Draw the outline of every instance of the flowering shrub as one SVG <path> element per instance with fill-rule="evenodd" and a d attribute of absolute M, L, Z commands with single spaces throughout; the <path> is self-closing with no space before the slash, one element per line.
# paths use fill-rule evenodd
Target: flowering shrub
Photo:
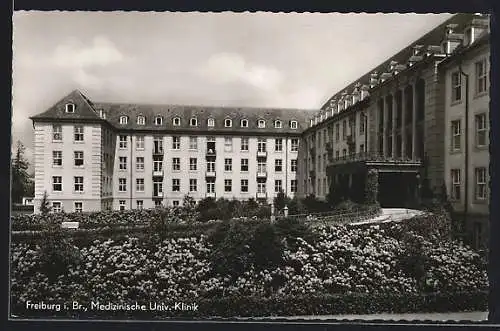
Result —
<path fill-rule="evenodd" d="M 301 226 L 291 226 L 289 231 L 266 221 L 225 222 L 209 237 L 203 234 L 188 236 L 170 237 L 155 241 L 144 240 L 138 234 L 122 235 L 113 239 L 101 237 L 83 242 L 67 242 L 71 247 L 78 245 L 80 258 L 67 266 L 66 272 L 50 277 L 43 267 L 46 256 L 42 245 L 35 241 L 13 241 L 12 246 L 11 288 L 13 313 L 23 317 L 29 314 L 23 307 L 26 300 L 50 302 L 77 301 L 83 304 L 91 301 L 110 302 L 194 301 L 200 304 L 200 312 L 190 312 L 196 316 L 250 316 L 280 314 L 326 314 L 424 311 L 430 309 L 484 309 L 487 300 L 483 292 L 488 286 L 485 266 L 479 255 L 467 247 L 452 241 L 422 235 L 420 227 L 403 223 L 364 226 L 320 225 L 313 229 L 314 236 L 304 238 Z M 269 263 L 263 257 L 278 246 L 279 263 Z M 410 266 L 418 263 L 422 266 L 419 272 L 406 268 L 403 262 L 405 255 Z M 282 245 L 285 231 L 295 245 Z M 166 316 L 150 311 L 148 316 L 137 314 L 128 317 L 146 317 Z M 221 268 L 236 268 L 238 272 L 225 273 Z M 418 255 L 420 260 L 411 260 Z"/>

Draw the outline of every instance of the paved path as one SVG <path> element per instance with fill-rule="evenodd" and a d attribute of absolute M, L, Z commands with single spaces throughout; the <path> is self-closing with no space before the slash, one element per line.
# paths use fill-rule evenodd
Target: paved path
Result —
<path fill-rule="evenodd" d="M 351 223 L 355 225 L 360 224 L 376 223 L 380 223 L 394 221 L 399 221 L 413 217 L 419 215 L 423 213 L 422 211 L 418 210 L 399 208 L 382 208 L 382 211 L 380 215 L 371 219 L 365 220 L 366 221 Z"/>
<path fill-rule="evenodd" d="M 268 317 L 269 319 L 306 320 L 353 320 L 374 321 L 378 320 L 391 321 L 431 321 L 435 322 L 454 321 L 472 321 L 476 322 L 481 321 L 486 321 L 488 316 L 488 312 L 477 312 L 462 312 L 440 313 L 422 313 L 400 314 L 392 314 L 388 313 L 378 314 L 356 315 L 320 315 L 316 316 L 312 315 L 306 316 L 280 317 Z"/>

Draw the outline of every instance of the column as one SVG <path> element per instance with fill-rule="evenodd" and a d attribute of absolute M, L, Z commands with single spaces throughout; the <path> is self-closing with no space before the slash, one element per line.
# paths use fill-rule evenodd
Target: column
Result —
<path fill-rule="evenodd" d="M 402 91 L 402 96 L 401 101 L 402 105 L 401 110 L 402 108 L 401 127 L 401 154 L 404 159 L 406 155 L 406 122 L 405 124 L 406 118 L 406 103 L 405 88 L 404 88 L 400 91 Z"/>
<path fill-rule="evenodd" d="M 397 106 L 396 89 L 393 94 L 392 101 L 392 149 L 392 153 L 391 157 L 395 159 L 396 153 L 396 126 L 397 110 Z"/>
<path fill-rule="evenodd" d="M 384 113 L 383 120 L 383 130 L 382 134 L 383 144 L 383 153 L 382 153 L 385 157 L 387 154 L 387 136 L 386 136 L 388 128 L 387 125 L 388 112 L 387 101 L 387 96 L 384 96 L 383 99 L 383 115 Z"/>
<path fill-rule="evenodd" d="M 416 129 L 417 99 L 417 94 L 416 81 L 413 81 L 412 84 L 413 95 L 412 96 L 413 100 L 412 101 L 413 106 L 412 113 L 412 124 L 411 122 L 412 128 L 412 160 L 416 160 Z"/>

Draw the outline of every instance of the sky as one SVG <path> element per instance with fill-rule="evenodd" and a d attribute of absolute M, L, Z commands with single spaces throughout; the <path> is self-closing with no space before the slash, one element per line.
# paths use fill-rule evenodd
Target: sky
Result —
<path fill-rule="evenodd" d="M 319 109 L 328 98 L 359 77 L 449 18 L 452 14 L 397 14 L 247 13 L 59 12 L 43 12 L 31 11 L 13 13 L 13 70 L 12 139 L 13 145 L 19 138 L 26 147 L 26 157 L 32 162 L 33 128 L 29 117 L 44 111 L 74 89 L 78 89 L 93 101 L 108 102 L 226 106 Z"/>

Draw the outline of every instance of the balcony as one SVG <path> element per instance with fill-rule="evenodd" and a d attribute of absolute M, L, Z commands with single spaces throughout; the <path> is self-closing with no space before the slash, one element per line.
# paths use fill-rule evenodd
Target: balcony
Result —
<path fill-rule="evenodd" d="M 153 198 L 163 198 L 164 195 L 163 192 L 153 192 Z"/>
<path fill-rule="evenodd" d="M 214 157 L 216 156 L 216 152 L 215 148 L 207 148 L 206 152 L 206 156 L 214 156 Z"/>
<path fill-rule="evenodd" d="M 256 198 L 259 199 L 267 199 L 267 193 L 265 192 L 257 192 L 256 194 Z"/>
<path fill-rule="evenodd" d="M 267 171 L 264 169 L 258 169 L 257 172 L 257 178 L 267 178 Z"/>
<path fill-rule="evenodd" d="M 152 176 L 155 177 L 163 177 L 164 175 L 164 173 L 162 169 L 158 170 L 153 170 L 153 172 Z"/>
<path fill-rule="evenodd" d="M 206 194 L 206 198 L 214 198 L 215 200 L 216 196 L 216 193 L 214 192 L 207 192 Z"/>
<path fill-rule="evenodd" d="M 414 160 L 406 156 L 396 157 L 391 157 L 383 155 L 383 153 L 379 152 L 363 152 L 335 158 L 332 163 L 333 165 L 342 164 L 353 162 L 357 162 L 382 163 L 405 164 L 413 164 L 417 165 L 421 164 L 421 159 Z"/>
<path fill-rule="evenodd" d="M 153 155 L 156 156 L 164 155 L 164 151 L 163 148 L 154 148 L 153 151 Z"/>
<path fill-rule="evenodd" d="M 215 170 L 207 170 L 205 174 L 207 178 L 208 177 L 216 177 L 216 173 Z"/>
<path fill-rule="evenodd" d="M 267 156 L 267 151 L 257 151 L 257 157 L 262 158 L 266 158 Z"/>

